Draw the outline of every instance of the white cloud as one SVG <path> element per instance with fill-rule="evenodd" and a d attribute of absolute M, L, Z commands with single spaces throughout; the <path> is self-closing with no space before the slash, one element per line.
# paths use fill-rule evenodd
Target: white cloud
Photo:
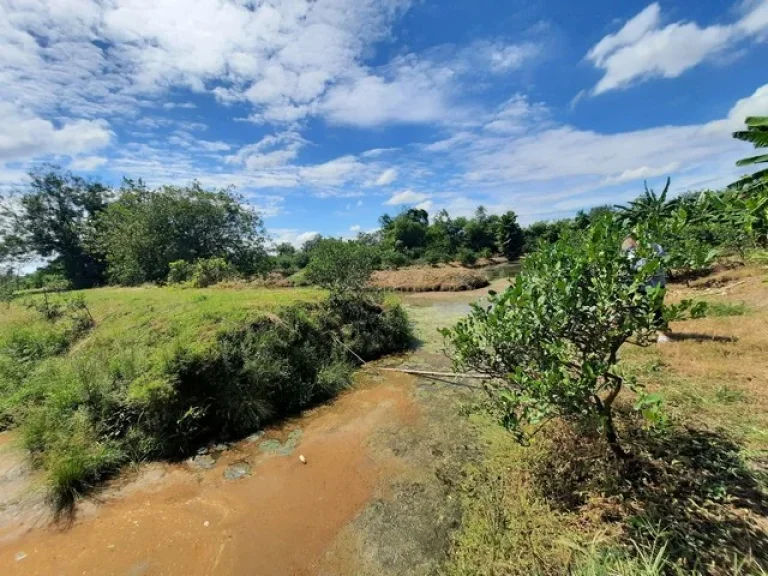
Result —
<path fill-rule="evenodd" d="M 273 237 L 273 243 L 276 245 L 283 243 L 288 243 L 300 249 L 303 243 L 320 235 L 318 232 L 312 231 L 301 231 L 294 229 L 275 228 L 270 231 Z"/>
<path fill-rule="evenodd" d="M 73 170 L 91 171 L 104 165 L 108 162 L 107 158 L 99 156 L 85 156 L 87 157 L 76 158 L 70 163 L 69 168 Z"/>
<path fill-rule="evenodd" d="M 433 201 L 429 200 L 427 200 L 415 205 L 414 208 L 427 211 L 428 212 L 430 211 L 433 205 Z"/>
<path fill-rule="evenodd" d="M 0 163 L 23 160 L 31 156 L 41 156 L 53 154 L 65 156 L 72 156 L 106 147 L 112 139 L 112 133 L 107 122 L 92 120 L 67 120 L 62 122 L 58 126 L 29 112 L 18 109 L 9 103 L 0 103 L 0 116 L 3 120 L 0 124 Z"/>
<path fill-rule="evenodd" d="M 331 123 L 364 127 L 371 127 L 391 123 L 441 123 L 453 121 L 460 113 L 449 100 L 454 73 L 449 67 L 441 66 L 409 56 L 396 59 L 379 75 L 361 70 L 355 77 L 331 87 L 317 108 Z"/>
<path fill-rule="evenodd" d="M 396 180 L 398 175 L 398 171 L 394 168 L 389 168 L 382 172 L 375 181 L 374 184 L 377 186 L 386 186 L 392 183 Z"/>
<path fill-rule="evenodd" d="M 321 164 L 299 167 L 299 173 L 303 181 L 312 184 L 322 186 L 333 186 L 342 184 L 351 178 L 359 175 L 364 169 L 364 165 L 354 156 L 348 155 Z"/>
<path fill-rule="evenodd" d="M 697 125 L 665 126 L 612 134 L 579 129 L 568 125 L 542 124 L 532 119 L 524 132 L 501 134 L 479 128 L 469 136 L 454 141 L 451 146 L 437 150 L 425 147 L 433 163 L 444 162 L 451 170 L 449 178 L 438 186 L 448 184 L 472 204 L 482 203 L 499 210 L 512 208 L 522 214 L 564 215 L 562 211 L 603 203 L 623 202 L 637 194 L 639 181 L 671 175 L 675 190 L 685 190 L 684 186 L 723 186 L 740 174 L 734 160 L 749 154 L 746 145 L 731 138 L 731 132 L 743 126 L 744 118 L 750 115 L 768 115 L 768 83 L 751 95 L 735 103 L 724 118 Z M 450 207 L 446 196 L 431 193 L 430 198 L 439 207 Z M 458 203 L 458 197 L 452 197 L 450 204 Z"/>
<path fill-rule="evenodd" d="M 194 103 L 188 102 L 183 102 L 179 103 L 173 102 L 165 102 L 162 107 L 167 110 L 174 109 L 195 109 L 198 107 Z"/>
<path fill-rule="evenodd" d="M 464 50 L 462 56 L 476 70 L 486 68 L 496 74 L 503 74 L 520 68 L 540 54 L 541 45 L 531 42 L 527 42 L 516 44 L 509 44 L 499 41 L 477 41 Z"/>
<path fill-rule="evenodd" d="M 732 47 L 739 42 L 768 30 L 768 1 L 760 0 L 741 19 L 732 24 L 701 27 L 697 23 L 681 21 L 661 27 L 661 9 L 658 3 L 653 3 L 627 22 L 618 32 L 606 36 L 588 52 L 587 59 L 605 73 L 593 90 L 593 94 L 599 94 L 654 77 L 673 78 Z"/>
<path fill-rule="evenodd" d="M 242 164 L 249 170 L 260 170 L 285 166 L 294 160 L 306 142 L 297 132 L 289 131 L 272 135 L 267 135 L 257 142 L 243 147 L 236 153 L 225 158 L 226 162 L 232 164 Z"/>
<path fill-rule="evenodd" d="M 355 224 L 355 225 L 350 226 L 350 232 L 356 233 L 361 231 L 361 227 L 359 224 Z"/>
<path fill-rule="evenodd" d="M 408 189 L 394 194 L 383 204 L 388 205 L 415 204 L 428 200 L 428 194 L 418 193 Z"/>
<path fill-rule="evenodd" d="M 66 109 L 73 116 L 92 118 L 118 114 L 135 115 L 138 107 L 148 102 L 143 97 L 151 97 L 175 87 L 212 93 L 224 100 L 248 102 L 254 106 L 256 115 L 273 121 L 294 121 L 309 113 L 331 84 L 362 75 L 361 62 L 372 45 L 388 35 L 392 22 L 409 7 L 410 0 L 335 0 L 260 2 L 237 0 L 109 0 L 31 0 L 22 2 L 0 1 L 0 97 L 15 104 L 20 102 L 36 112 Z M 193 108 L 190 102 L 165 102 L 164 109 Z"/>

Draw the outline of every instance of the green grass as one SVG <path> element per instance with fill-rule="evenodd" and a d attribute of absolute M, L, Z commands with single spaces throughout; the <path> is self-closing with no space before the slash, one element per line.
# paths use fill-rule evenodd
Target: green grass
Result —
<path fill-rule="evenodd" d="M 709 301 L 707 305 L 707 315 L 711 317 L 719 317 L 742 316 L 746 315 L 750 310 L 744 302 L 737 302 L 723 301 L 713 302 Z"/>
<path fill-rule="evenodd" d="M 53 305 L 83 296 L 88 308 L 63 307 L 53 322 L 17 299 L 0 319 L 0 425 L 18 426 L 34 462 L 46 471 L 52 494 L 61 506 L 118 470 L 125 462 L 156 458 L 181 458 L 210 438 L 243 436 L 272 421 L 334 396 L 351 382 L 350 347 L 367 360 L 408 346 L 411 337 L 407 319 L 398 305 L 371 306 L 354 299 L 329 301 L 323 291 L 313 289 L 219 288 L 197 289 L 148 287 L 140 288 L 108 288 L 48 296 Z M 44 296 L 33 296 L 39 306 Z"/>

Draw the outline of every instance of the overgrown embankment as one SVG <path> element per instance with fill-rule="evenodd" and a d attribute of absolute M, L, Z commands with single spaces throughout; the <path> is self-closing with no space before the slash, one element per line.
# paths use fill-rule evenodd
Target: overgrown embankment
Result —
<path fill-rule="evenodd" d="M 349 350 L 366 360 L 406 348 L 411 335 L 406 315 L 397 304 L 375 301 L 366 295 L 327 297 L 319 290 L 251 290 L 140 288 L 88 290 L 85 306 L 73 306 L 71 295 L 51 295 L 47 306 L 38 295 L 33 309 L 17 301 L 5 309 L 0 325 L 0 417 L 5 426 L 18 426 L 34 461 L 45 470 L 54 496 L 61 505 L 126 463 L 156 458 L 181 458 L 210 438 L 237 437 L 329 398 L 348 386 L 356 359 Z"/>

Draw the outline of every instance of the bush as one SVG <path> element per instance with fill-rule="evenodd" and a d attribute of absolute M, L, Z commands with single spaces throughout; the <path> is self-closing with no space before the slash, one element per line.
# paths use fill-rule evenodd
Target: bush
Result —
<path fill-rule="evenodd" d="M 364 288 L 373 272 L 375 256 L 375 251 L 372 247 L 352 241 L 346 241 L 335 239 L 324 239 L 312 250 L 309 263 L 306 268 L 306 278 L 312 283 L 333 291 L 358 291 Z"/>
<path fill-rule="evenodd" d="M 490 259 L 493 255 L 493 251 L 489 248 L 484 248 L 478 252 L 478 257 L 482 259 Z"/>
<path fill-rule="evenodd" d="M 167 280 L 169 284 L 177 284 L 189 281 L 192 277 L 195 268 L 193 264 L 184 260 L 177 260 L 169 264 L 169 272 Z"/>
<path fill-rule="evenodd" d="M 409 258 L 404 254 L 396 250 L 387 250 L 382 253 L 381 258 L 382 265 L 390 269 L 396 270 L 402 267 L 407 266 L 410 262 Z"/>
<path fill-rule="evenodd" d="M 472 267 L 476 263 L 478 258 L 476 253 L 470 249 L 466 248 L 459 249 L 458 256 L 459 262 L 466 267 Z"/>
<path fill-rule="evenodd" d="M 614 427 L 612 405 L 625 384 L 634 384 L 624 379 L 617 357 L 619 349 L 630 336 L 640 345 L 651 343 L 657 327 L 655 310 L 662 309 L 666 321 L 678 317 L 693 304 L 687 301 L 673 307 L 663 306 L 664 289 L 645 289 L 644 284 L 662 265 L 651 246 L 637 251 L 648 260 L 638 271 L 620 248 L 624 233 L 622 227 L 610 216 L 589 227 L 582 238 L 574 233 L 540 249 L 526 260 L 513 285 L 501 294 L 491 293 L 488 304 L 475 304 L 470 315 L 451 330 L 442 331 L 455 349 L 455 362 L 458 369 L 470 369 L 496 377 L 487 386 L 493 408 L 503 424 L 524 442 L 533 428 L 557 417 L 576 419 L 601 431 L 617 456 L 625 456 Z M 638 407 L 651 417 L 657 398 L 639 393 Z"/>
<path fill-rule="evenodd" d="M 195 264 L 191 278 L 193 286 L 200 288 L 204 288 L 226 280 L 234 275 L 234 269 L 222 258 L 199 259 Z"/>

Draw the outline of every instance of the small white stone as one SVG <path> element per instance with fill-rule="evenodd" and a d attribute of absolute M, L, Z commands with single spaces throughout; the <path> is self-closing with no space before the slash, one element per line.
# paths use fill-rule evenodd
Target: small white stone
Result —
<path fill-rule="evenodd" d="M 209 525 L 209 521 L 206 520 L 203 525 L 205 526 L 203 527 L 208 527 Z"/>
<path fill-rule="evenodd" d="M 300 455 L 299 458 L 300 462 L 304 464 L 308 463 L 307 462 L 305 457 L 303 456 L 305 455 Z"/>
<path fill-rule="evenodd" d="M 16 553 L 15 558 L 16 561 L 20 561 L 24 559 L 28 555 L 24 552 L 23 551 Z"/>

